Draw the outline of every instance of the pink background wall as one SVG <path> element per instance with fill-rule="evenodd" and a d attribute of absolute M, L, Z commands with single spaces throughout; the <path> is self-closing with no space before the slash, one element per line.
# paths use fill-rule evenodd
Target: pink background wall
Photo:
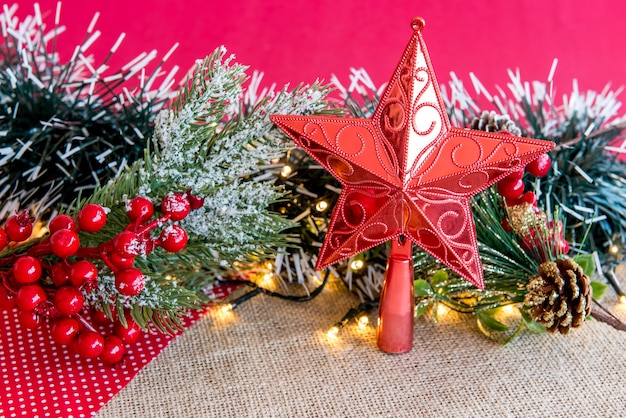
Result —
<path fill-rule="evenodd" d="M 61 20 L 69 29 L 61 38 L 67 55 L 82 37 L 95 10 L 102 12 L 97 27 L 104 34 L 90 50 L 100 58 L 112 45 L 121 31 L 128 34 L 113 63 L 122 64 L 142 51 L 156 48 L 163 55 L 175 41 L 182 43 L 170 61 L 185 69 L 223 43 L 238 61 L 265 72 L 267 82 L 287 83 L 312 82 L 318 77 L 327 80 L 333 72 L 345 81 L 350 67 L 365 67 L 377 85 L 388 79 L 411 33 L 409 21 L 419 14 L 427 23 L 424 34 L 439 81 L 448 82 L 451 69 L 465 81 L 472 70 L 488 88 L 507 81 L 506 69 L 520 67 L 524 79 L 546 79 L 554 57 L 560 58 L 554 82 L 561 93 L 569 91 L 572 79 L 577 77 L 581 89 L 601 89 L 610 80 L 615 88 L 625 83 L 626 67 L 624 23 L 626 16 L 626 2 L 615 0 L 578 1 L 572 0 L 480 1 L 458 0 L 369 1 L 347 0 L 285 0 L 247 1 L 159 0 L 149 1 L 115 0 L 99 1 L 63 0 Z M 48 11 L 47 21 L 53 23 L 56 1 L 44 0 L 40 2 L 42 12 Z M 20 1 L 19 16 L 32 12 L 32 1 Z"/>

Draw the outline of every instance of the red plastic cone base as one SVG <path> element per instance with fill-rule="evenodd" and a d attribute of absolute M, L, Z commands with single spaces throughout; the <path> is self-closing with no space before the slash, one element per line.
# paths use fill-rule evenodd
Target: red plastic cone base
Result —
<path fill-rule="evenodd" d="M 411 350 L 413 341 L 414 289 L 413 284 L 414 274 L 411 253 L 411 243 L 408 239 L 400 240 L 392 240 L 392 244 L 380 297 L 378 326 L 377 331 L 377 345 L 382 351 L 390 353 L 404 353 Z"/>

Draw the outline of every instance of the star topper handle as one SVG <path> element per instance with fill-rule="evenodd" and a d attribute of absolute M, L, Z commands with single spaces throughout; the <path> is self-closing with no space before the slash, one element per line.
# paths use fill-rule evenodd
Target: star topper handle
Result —
<path fill-rule="evenodd" d="M 392 240 L 379 302 L 379 315 L 377 329 L 377 345 L 383 351 L 389 353 L 405 353 L 412 349 L 414 309 L 415 305 L 414 294 L 414 272 L 412 256 L 412 246 L 411 241 L 403 236 L 401 236 Z"/>

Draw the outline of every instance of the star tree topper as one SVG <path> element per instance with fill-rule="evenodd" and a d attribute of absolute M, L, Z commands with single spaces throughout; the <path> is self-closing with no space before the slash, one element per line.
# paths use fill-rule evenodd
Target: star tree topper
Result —
<path fill-rule="evenodd" d="M 425 20 L 416 17 L 412 22 L 413 35 L 371 119 L 284 115 L 270 116 L 273 122 L 341 182 L 342 191 L 334 210 L 324 243 L 315 268 L 320 269 L 399 236 L 406 237 L 479 288 L 483 288 L 483 276 L 470 204 L 470 198 L 512 172 L 521 168 L 552 148 L 553 142 L 518 137 L 505 133 L 495 133 L 452 127 L 449 121 L 421 31 Z"/>

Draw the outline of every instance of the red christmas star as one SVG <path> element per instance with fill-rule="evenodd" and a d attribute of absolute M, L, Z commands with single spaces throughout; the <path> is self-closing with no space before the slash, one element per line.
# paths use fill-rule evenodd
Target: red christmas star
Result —
<path fill-rule="evenodd" d="M 423 19 L 417 18 L 412 23 L 414 33 L 371 119 L 283 115 L 272 115 L 271 120 L 343 184 L 342 192 L 336 205 L 316 267 L 320 269 L 401 235 L 405 236 L 479 288 L 483 288 L 483 274 L 477 246 L 475 227 L 470 206 L 471 197 L 551 149 L 554 143 L 515 136 L 451 127 L 421 32 L 424 24 Z"/>

